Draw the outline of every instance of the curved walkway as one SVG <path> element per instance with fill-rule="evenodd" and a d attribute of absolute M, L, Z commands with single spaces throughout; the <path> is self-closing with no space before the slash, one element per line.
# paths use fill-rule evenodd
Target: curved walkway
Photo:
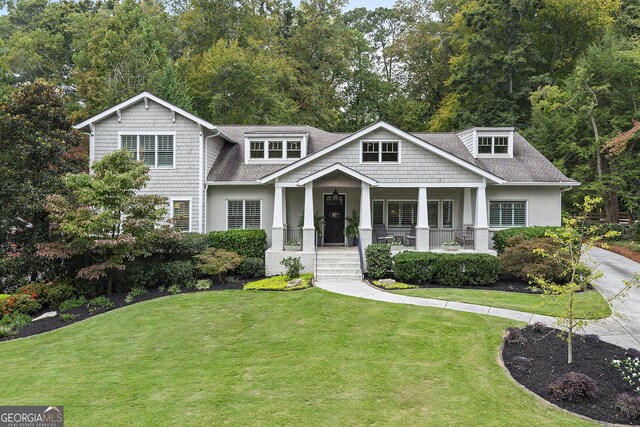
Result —
<path fill-rule="evenodd" d="M 555 317 L 493 307 L 449 301 L 407 296 L 383 291 L 373 287 L 362 281 L 348 280 L 350 281 L 321 281 L 314 283 L 317 287 L 335 293 L 384 302 L 432 307 L 489 315 L 530 323 L 543 322 L 549 325 L 555 325 Z M 627 348 L 632 347 L 640 349 L 640 288 L 631 288 L 627 297 L 615 300 L 612 305 L 612 311 L 621 317 L 612 316 L 605 319 L 590 322 L 584 329 L 583 333 L 599 335 L 602 340 Z M 640 273 L 640 264 L 621 256 L 599 248 L 593 248 L 590 254 L 591 262 L 595 263 L 604 275 L 596 281 L 596 286 L 606 299 L 613 296 L 624 286 L 623 281 L 632 278 L 635 273 Z"/>

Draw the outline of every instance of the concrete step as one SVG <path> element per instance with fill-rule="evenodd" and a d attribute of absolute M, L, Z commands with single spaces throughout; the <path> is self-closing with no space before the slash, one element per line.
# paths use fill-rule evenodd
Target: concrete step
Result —
<path fill-rule="evenodd" d="M 345 261 L 333 262 L 322 262 L 318 261 L 318 267 L 322 267 L 349 268 L 360 268 L 360 263 L 358 262 L 349 262 Z"/>
<path fill-rule="evenodd" d="M 359 267 L 343 268 L 318 267 L 317 272 L 318 275 L 323 275 L 344 274 L 361 274 L 361 271 Z"/>
<path fill-rule="evenodd" d="M 362 280 L 362 275 L 360 274 L 334 274 L 328 275 L 330 274 L 322 275 L 318 274 L 317 278 L 315 278 L 319 281 L 326 281 L 333 280 L 337 281 L 346 280 Z"/>

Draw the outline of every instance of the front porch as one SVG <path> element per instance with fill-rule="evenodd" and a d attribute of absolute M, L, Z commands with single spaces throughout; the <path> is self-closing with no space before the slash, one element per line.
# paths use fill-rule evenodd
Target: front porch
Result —
<path fill-rule="evenodd" d="M 275 183 L 274 204 L 271 251 L 315 252 L 316 247 L 350 247 L 360 238 L 364 247 L 372 243 L 389 243 L 396 249 L 411 249 L 423 251 L 447 249 L 458 245 L 461 249 L 485 252 L 489 250 L 489 233 L 487 221 L 487 204 L 484 182 L 443 187 L 429 183 L 410 183 L 384 186 L 351 169 L 338 167 L 321 175 L 315 174 L 294 183 Z"/>

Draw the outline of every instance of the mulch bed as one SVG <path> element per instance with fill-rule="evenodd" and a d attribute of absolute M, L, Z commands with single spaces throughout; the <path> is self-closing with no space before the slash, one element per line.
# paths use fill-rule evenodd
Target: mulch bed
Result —
<path fill-rule="evenodd" d="M 640 262 L 640 253 L 636 252 L 631 249 L 613 244 L 608 244 L 607 250 L 623 256 L 632 260 L 636 262 Z"/>
<path fill-rule="evenodd" d="M 167 291 L 161 292 L 157 289 L 148 289 L 146 294 L 135 297 L 133 302 L 129 303 L 124 302 L 128 292 L 116 293 L 104 296 L 113 301 L 114 307 L 107 309 L 102 309 L 98 310 L 93 313 L 89 312 L 86 306 L 71 310 L 67 312 L 75 316 L 73 320 L 62 321 L 59 310 L 45 309 L 34 315 L 34 318 L 44 313 L 52 311 L 58 311 L 58 313 L 55 317 L 47 318 L 33 322 L 20 329 L 16 334 L 9 337 L 0 338 L 0 341 L 6 341 L 36 335 L 63 327 L 111 310 L 136 303 L 170 295 Z M 242 290 L 243 286 L 250 280 L 239 280 L 232 282 L 215 282 L 208 291 L 199 291 L 192 288 L 182 288 L 180 294 L 199 292 L 205 292 L 227 290 Z"/>
<path fill-rule="evenodd" d="M 640 421 L 630 422 L 624 420 L 617 413 L 615 407 L 616 399 L 619 394 L 631 391 L 631 387 L 622 379 L 618 370 L 611 365 L 613 359 L 624 359 L 627 350 L 605 342 L 594 336 L 576 336 L 573 345 L 573 364 L 567 364 L 567 343 L 558 337 L 558 330 L 544 327 L 541 332 L 535 332 L 533 326 L 527 326 L 522 330 L 527 342 L 523 345 L 505 343 L 502 355 L 505 365 L 515 380 L 539 396 L 569 411 L 600 421 L 613 423 L 637 425 Z M 593 401 L 578 403 L 552 399 L 548 386 L 559 377 L 571 371 L 585 374 L 597 382 L 598 389 L 597 398 Z M 516 355 L 532 359 L 529 371 L 517 370 L 511 362 Z"/>

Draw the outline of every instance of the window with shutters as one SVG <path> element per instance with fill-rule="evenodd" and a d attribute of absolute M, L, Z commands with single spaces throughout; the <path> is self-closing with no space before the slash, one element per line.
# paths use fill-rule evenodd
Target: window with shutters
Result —
<path fill-rule="evenodd" d="M 517 227 L 526 226 L 526 201 L 490 201 L 489 206 L 490 227 Z"/>
<path fill-rule="evenodd" d="M 151 168 L 174 168 L 174 134 L 144 134 L 140 135 L 132 134 L 124 134 L 120 136 L 120 146 L 130 152 L 135 160 L 141 161 Z"/>
<path fill-rule="evenodd" d="M 172 223 L 175 228 L 181 231 L 185 231 L 186 232 L 190 231 L 190 200 L 172 200 L 172 204 L 171 208 L 172 212 Z"/>
<path fill-rule="evenodd" d="M 388 227 L 410 227 L 417 222 L 417 201 L 393 201 L 389 200 L 387 203 L 387 211 Z"/>
<path fill-rule="evenodd" d="M 227 200 L 227 230 L 238 229 L 261 229 L 261 200 Z"/>

